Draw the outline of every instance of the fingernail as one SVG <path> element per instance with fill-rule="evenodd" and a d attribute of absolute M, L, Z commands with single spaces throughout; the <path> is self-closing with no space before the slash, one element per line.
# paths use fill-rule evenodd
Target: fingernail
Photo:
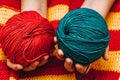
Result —
<path fill-rule="evenodd" d="M 58 55 L 62 57 L 63 55 L 63 51 L 59 49 L 58 51 Z"/>
<path fill-rule="evenodd" d="M 63 55 L 60 53 L 58 53 L 58 56 L 62 57 Z"/>
<path fill-rule="evenodd" d="M 57 42 L 57 37 L 54 37 L 54 41 Z"/>
<path fill-rule="evenodd" d="M 66 61 L 68 65 L 72 65 L 73 63 L 71 59 L 67 58 L 66 57 Z"/>

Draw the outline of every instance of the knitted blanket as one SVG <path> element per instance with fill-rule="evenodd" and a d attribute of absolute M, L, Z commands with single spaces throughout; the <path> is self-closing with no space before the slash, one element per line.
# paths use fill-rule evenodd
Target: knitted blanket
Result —
<path fill-rule="evenodd" d="M 93 63 L 92 64 L 91 68 L 88 74 L 87 74 L 81 79 L 84 80 L 120 80 L 120 36 L 120 0 L 116 0 L 106 19 L 108 26 L 110 34 L 111 39 L 109 45 L 110 49 L 109 54 L 110 59 L 107 61 L 105 61 L 101 58 Z M 63 61 L 59 61 L 55 56 L 52 56 L 49 61 L 45 66 L 41 67 L 34 71 L 28 72 L 21 71 L 20 75 L 19 77 L 11 73 L 11 69 L 8 68 L 6 64 L 6 57 L 2 51 L 1 47 L 0 49 L 0 80 L 18 80 L 16 79 L 23 80 L 77 80 L 78 75 L 75 73 L 71 73 L 66 71 L 63 66 Z M 47 16 L 48 20 L 52 23 L 53 26 L 55 31 L 58 26 L 58 24 L 60 20 L 65 14 L 71 10 L 76 9 L 80 7 L 84 0 L 48 0 L 48 12 Z M 0 0 L 0 28 L 5 25 L 6 21 L 11 17 L 14 15 L 19 13 L 20 11 L 20 0 Z M 56 53 L 56 51 L 53 52 Z"/>

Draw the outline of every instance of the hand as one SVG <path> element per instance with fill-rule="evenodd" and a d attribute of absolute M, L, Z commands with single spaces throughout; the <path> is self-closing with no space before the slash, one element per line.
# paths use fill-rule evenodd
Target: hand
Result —
<path fill-rule="evenodd" d="M 76 70 L 80 73 L 82 74 L 85 73 L 83 72 L 87 73 L 88 72 L 90 68 L 90 66 L 88 67 L 88 66 L 80 65 L 82 64 L 77 64 L 73 65 L 73 60 L 69 58 L 64 59 L 64 52 L 60 49 L 58 49 L 58 54 L 56 54 L 56 57 L 61 60 L 65 60 L 64 65 L 65 69 L 70 72 L 72 72 Z M 102 56 L 104 60 L 108 60 L 109 58 L 108 54 L 109 48 L 110 47 L 107 47 L 103 56 Z M 54 41 L 57 42 L 57 38 L 55 36 Z M 87 69 L 87 71 L 85 72 L 85 70 Z M 89 67 L 88 68 L 88 69 L 86 68 Z"/>
<path fill-rule="evenodd" d="M 13 64 L 8 58 L 7 61 L 7 66 L 12 69 L 16 71 L 21 70 L 28 71 L 32 71 L 36 69 L 36 68 L 44 65 L 48 62 L 49 56 L 50 55 L 47 55 L 43 57 L 40 61 L 36 61 L 32 63 L 28 66 L 26 67 L 21 66 L 23 65 L 17 64 Z"/>

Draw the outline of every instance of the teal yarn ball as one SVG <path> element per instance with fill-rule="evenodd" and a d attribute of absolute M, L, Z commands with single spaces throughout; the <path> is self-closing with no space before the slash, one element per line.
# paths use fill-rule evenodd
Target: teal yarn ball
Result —
<path fill-rule="evenodd" d="M 110 36 L 108 30 L 108 28 L 106 22 L 102 16 L 97 12 L 91 9 L 87 8 L 78 8 L 80 9 L 73 10 L 67 13 L 60 21 L 59 25 L 57 29 L 56 34 L 58 41 L 58 48 L 63 50 L 65 58 L 66 57 L 68 57 L 72 59 L 75 63 L 79 63 L 85 65 L 87 65 L 93 62 L 98 59 L 103 55 L 105 50 L 108 45 L 109 39 L 110 41 Z"/>

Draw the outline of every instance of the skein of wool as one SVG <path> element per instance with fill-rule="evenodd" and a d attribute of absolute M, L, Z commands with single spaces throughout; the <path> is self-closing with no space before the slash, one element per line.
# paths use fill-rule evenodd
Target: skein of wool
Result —
<path fill-rule="evenodd" d="M 61 20 L 57 29 L 57 33 L 56 33 L 58 41 L 58 47 L 64 51 L 65 57 L 68 57 L 72 59 L 75 63 L 79 63 L 84 65 L 88 65 L 98 59 L 102 56 L 107 46 L 110 39 L 109 33 L 108 30 L 107 25 L 103 17 L 97 12 L 91 9 L 85 8 L 78 8 L 80 9 L 73 10 L 66 14 Z"/>
<path fill-rule="evenodd" d="M 19 14 L 15 15 L 8 20 L 5 26 L 1 28 L 0 39 L 2 49 L 4 53 L 11 62 L 20 64 L 24 66 L 24 67 L 29 65 L 31 63 L 36 60 L 40 60 L 42 56 L 49 54 L 53 49 L 54 45 L 53 38 L 55 34 L 52 26 L 49 21 L 45 18 L 44 19 L 41 15 L 34 11 L 24 11 L 26 12 L 22 12 Z"/>

